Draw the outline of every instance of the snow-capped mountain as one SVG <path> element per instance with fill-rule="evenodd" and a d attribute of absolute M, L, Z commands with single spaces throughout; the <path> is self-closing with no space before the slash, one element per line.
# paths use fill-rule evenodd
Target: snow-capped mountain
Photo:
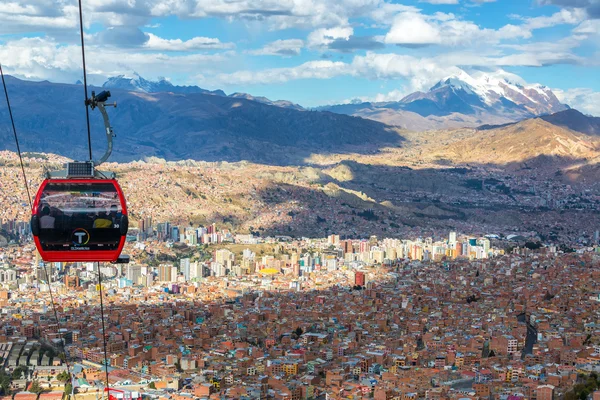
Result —
<path fill-rule="evenodd" d="M 128 91 L 147 93 L 154 93 L 167 92 L 183 94 L 199 93 L 216 95 L 226 97 L 226 93 L 221 90 L 216 90 L 212 91 L 201 88 L 197 86 L 178 86 L 174 85 L 166 79 L 162 78 L 157 81 L 152 81 L 145 79 L 137 73 L 133 73 L 133 77 L 122 75 L 110 78 L 103 84 L 102 88 L 116 89 L 120 89 Z M 265 97 L 255 96 L 245 93 L 240 93 L 236 92 L 228 96 L 234 98 L 241 98 L 283 108 L 299 110 L 305 110 L 301 106 L 286 100 L 282 100 L 272 101 Z"/>
<path fill-rule="evenodd" d="M 165 79 L 161 78 L 157 81 L 153 81 L 147 80 L 135 72 L 132 77 L 121 75 L 109 78 L 102 86 L 103 88 L 116 89 L 147 93 L 167 92 L 180 93 L 197 93 L 212 94 L 221 96 L 225 96 L 224 92 L 220 90 L 211 91 L 195 86 L 176 86 Z"/>
<path fill-rule="evenodd" d="M 470 74 L 461 70 L 459 74 L 452 75 L 441 80 L 431 88 L 429 92 L 451 88 L 454 92 L 461 90 L 470 95 L 474 95 L 486 107 L 498 107 L 505 108 L 512 103 L 525 109 L 535 115 L 549 114 L 567 109 L 547 86 L 537 84 L 529 85 L 520 77 L 502 70 L 491 72 L 476 71 Z M 408 98 L 401 100 L 406 102 Z"/>
<path fill-rule="evenodd" d="M 323 107 L 319 109 L 363 117 L 414 130 L 474 126 L 489 124 L 502 124 L 554 113 L 569 109 L 567 105 L 562 104 L 548 87 L 538 84 L 528 84 L 518 76 L 502 70 L 491 72 L 476 71 L 469 74 L 461 70 L 460 72 L 441 79 L 426 92 L 415 92 L 396 102 L 368 103 L 356 103 Z"/>

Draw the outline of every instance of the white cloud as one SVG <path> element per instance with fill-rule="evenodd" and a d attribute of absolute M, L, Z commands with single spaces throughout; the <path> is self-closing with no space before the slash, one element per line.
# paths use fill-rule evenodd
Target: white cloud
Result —
<path fill-rule="evenodd" d="M 212 68 L 218 68 L 219 64 L 223 64 L 234 55 L 230 52 L 211 54 L 169 55 L 160 53 L 134 52 L 116 48 L 100 48 L 94 45 L 86 46 L 86 51 L 94 56 L 86 59 L 89 74 L 93 77 L 91 81 L 96 84 L 101 84 L 106 77 L 129 73 L 134 70 L 147 77 L 156 77 L 158 71 L 162 75 L 166 71 L 173 75 L 196 73 L 199 67 Z M 10 41 L 0 46 L 0 58 L 7 73 L 30 79 L 46 79 L 59 82 L 72 82 L 81 76 L 81 48 L 77 45 L 62 45 L 50 38 L 26 38 Z M 160 65 L 160 71 L 157 70 L 156 65 Z"/>
<path fill-rule="evenodd" d="M 589 88 L 573 88 L 568 90 L 552 89 L 560 101 L 567 104 L 583 113 L 600 117 L 600 92 L 596 92 Z"/>
<path fill-rule="evenodd" d="M 291 80 L 306 79 L 328 79 L 339 76 L 356 76 L 374 80 L 381 79 L 396 79 L 400 78 L 409 79 L 409 91 L 426 89 L 433 83 L 449 74 L 460 72 L 458 68 L 452 66 L 440 65 L 436 60 L 395 54 L 382 54 L 367 52 L 366 56 L 355 56 L 351 63 L 335 62 L 327 60 L 307 62 L 294 67 L 275 68 L 258 71 L 240 71 L 229 74 L 220 74 L 216 77 L 217 81 L 224 85 L 241 84 L 271 84 L 284 83 Z"/>
<path fill-rule="evenodd" d="M 25 32 L 42 29 L 57 30 L 75 29 L 79 26 L 78 9 L 74 4 L 60 4 L 63 2 L 58 2 L 58 4 L 53 4 L 51 0 L 39 0 L 34 3 L 19 0 L 14 2 L 0 3 L 0 20 L 3 22 L 0 25 L 0 34 L 11 34 Z"/>
<path fill-rule="evenodd" d="M 304 46 L 304 41 L 300 39 L 289 39 L 285 40 L 277 40 L 266 45 L 262 49 L 248 51 L 248 54 L 257 55 L 271 55 L 287 57 L 299 55 L 301 50 Z"/>
<path fill-rule="evenodd" d="M 336 27 L 327 29 L 323 28 L 315 30 L 308 35 L 307 41 L 309 47 L 323 47 L 329 45 L 337 39 L 349 40 L 350 37 L 354 32 L 352 27 L 348 26 L 340 26 Z"/>
<path fill-rule="evenodd" d="M 426 90 L 441 79 L 449 75 L 460 73 L 461 68 L 496 68 L 506 66 L 539 66 L 551 64 L 582 62 L 579 58 L 569 53 L 552 51 L 540 52 L 528 52 L 524 51 L 513 55 L 504 55 L 500 53 L 481 54 L 472 52 L 460 52 L 448 53 L 431 58 L 422 58 L 392 53 L 382 54 L 368 51 L 365 56 L 355 56 L 351 62 L 313 61 L 293 67 L 275 68 L 259 71 L 244 70 L 228 74 L 220 74 L 216 77 L 216 81 L 224 85 L 239 84 L 277 84 L 299 79 L 328 79 L 339 76 L 352 76 L 375 80 L 389 80 L 402 79 L 406 81 L 405 92 L 411 92 L 419 90 Z"/>
<path fill-rule="evenodd" d="M 522 26 L 506 25 L 497 30 L 481 28 L 472 22 L 457 19 L 453 14 L 437 13 L 433 15 L 428 15 L 412 12 L 405 12 L 397 15 L 391 28 L 385 38 L 386 43 L 408 46 L 417 46 L 435 44 L 450 46 L 471 45 L 494 43 L 504 40 L 532 37 L 529 29 Z"/>
<path fill-rule="evenodd" d="M 395 15 L 402 12 L 417 12 L 421 11 L 417 7 L 400 4 L 384 2 L 375 9 L 370 13 L 370 17 L 377 23 L 383 26 L 389 26 Z"/>
<path fill-rule="evenodd" d="M 385 79 L 383 80 L 401 78 L 408 79 L 410 84 L 407 88 L 411 92 L 417 90 L 423 90 L 428 88 L 440 79 L 453 73 L 457 73 L 460 71 L 457 67 L 441 64 L 435 60 L 430 58 L 418 58 L 410 56 L 394 54 L 381 54 L 369 52 L 364 56 L 355 56 L 351 65 L 352 74 L 369 78 L 374 80 Z"/>
<path fill-rule="evenodd" d="M 421 13 L 405 12 L 397 15 L 390 30 L 385 37 L 385 42 L 389 44 L 416 45 L 437 44 L 441 43 L 440 31 L 436 25 L 428 22 Z"/>
<path fill-rule="evenodd" d="M 594 20 L 587 20 L 583 22 L 572 31 L 576 34 L 587 35 L 600 35 L 600 19 L 596 19 Z"/>
<path fill-rule="evenodd" d="M 218 38 L 197 37 L 184 41 L 180 39 L 163 39 L 151 33 L 146 33 L 148 40 L 142 47 L 149 50 L 164 51 L 191 51 L 209 49 L 230 49 L 236 46 L 232 43 L 222 43 Z"/>
<path fill-rule="evenodd" d="M 93 23 L 100 23 L 109 26 L 144 26 L 154 18 L 173 16 L 189 19 L 213 17 L 234 20 L 260 21 L 270 29 L 307 28 L 325 28 L 346 25 L 351 18 L 369 15 L 387 4 L 384 0 L 201 0 L 88 0 L 84 2 L 84 21 L 88 27 Z M 36 0 L 32 6 L 32 0 L 10 0 L 0 3 L 0 20 L 3 22 L 0 33 L 16 33 L 16 27 L 26 31 L 34 27 L 43 27 L 61 29 L 72 29 L 78 27 L 77 8 L 77 0 Z"/>
<path fill-rule="evenodd" d="M 587 16 L 586 11 L 580 8 L 576 8 L 572 9 L 564 9 L 549 16 L 534 17 L 525 19 L 526 23 L 525 24 L 528 29 L 539 29 L 551 27 L 564 24 L 570 24 L 572 25 L 577 24 L 585 20 Z"/>
<path fill-rule="evenodd" d="M 351 72 L 348 64 L 341 62 L 335 62 L 327 60 L 321 60 L 317 61 L 310 61 L 295 67 L 266 69 L 261 71 L 240 71 L 229 74 L 220 74 L 215 78 L 224 85 L 249 84 L 262 84 L 283 83 L 291 80 L 306 79 L 328 79 L 336 76 L 347 75 Z"/>

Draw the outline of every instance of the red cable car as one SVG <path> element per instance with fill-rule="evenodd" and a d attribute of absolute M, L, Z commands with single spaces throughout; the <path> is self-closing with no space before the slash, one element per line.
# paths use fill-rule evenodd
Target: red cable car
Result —
<path fill-rule="evenodd" d="M 32 211 L 32 230 L 36 246 L 43 260 L 48 261 L 97 261 L 116 262 L 124 246 L 128 225 L 126 203 L 122 190 L 115 179 L 45 179 L 39 188 Z"/>
<path fill-rule="evenodd" d="M 32 209 L 31 228 L 35 244 L 43 260 L 50 262 L 128 262 L 128 257 L 120 257 L 125 243 L 128 226 L 127 208 L 125 197 L 113 173 L 96 171 L 94 167 L 106 161 L 111 153 L 113 132 L 108 122 L 108 117 L 104 108 L 104 102 L 110 96 L 110 92 L 102 92 L 96 97 L 93 91 L 89 102 L 93 108 L 98 107 L 103 115 L 107 133 L 108 149 L 100 161 L 76 162 L 67 163 L 67 170 L 48 172 L 37 193 Z"/>

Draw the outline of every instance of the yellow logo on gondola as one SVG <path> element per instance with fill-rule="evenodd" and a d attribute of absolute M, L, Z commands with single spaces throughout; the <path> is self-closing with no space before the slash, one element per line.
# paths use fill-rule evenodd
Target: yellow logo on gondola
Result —
<path fill-rule="evenodd" d="M 72 240 L 74 245 L 77 246 L 84 246 L 89 242 L 90 238 L 89 232 L 86 230 L 82 228 L 77 228 L 73 231 L 72 236 Z"/>

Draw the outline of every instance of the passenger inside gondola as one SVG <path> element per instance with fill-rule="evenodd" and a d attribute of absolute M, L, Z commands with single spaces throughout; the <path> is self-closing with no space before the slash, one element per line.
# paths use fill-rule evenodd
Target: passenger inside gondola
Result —
<path fill-rule="evenodd" d="M 113 226 L 113 221 L 111 217 L 110 212 L 108 209 L 104 214 L 99 216 L 95 219 L 93 224 L 93 228 L 112 228 Z"/>
<path fill-rule="evenodd" d="M 50 215 L 50 208 L 46 204 L 42 209 L 40 221 L 40 228 L 43 229 L 53 229 L 55 226 L 55 222 L 56 218 Z"/>

